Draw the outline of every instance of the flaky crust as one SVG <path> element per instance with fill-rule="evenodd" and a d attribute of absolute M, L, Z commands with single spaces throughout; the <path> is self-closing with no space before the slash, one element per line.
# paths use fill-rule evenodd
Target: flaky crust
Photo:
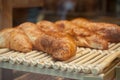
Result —
<path fill-rule="evenodd" d="M 56 32 L 48 32 L 46 33 L 45 31 L 45 34 L 41 35 L 40 38 L 39 37 L 37 41 L 36 39 L 36 45 L 38 48 L 39 49 L 52 55 L 54 59 L 55 58 L 57 60 L 67 60 L 74 56 L 76 54 L 76 50 L 77 48 L 74 40 L 69 36 L 65 34 Z"/>
<path fill-rule="evenodd" d="M 10 42 L 9 44 L 10 48 L 11 49 L 23 52 L 30 52 L 32 49 L 32 45 L 28 37 L 26 36 L 28 35 L 24 35 L 26 34 L 22 31 L 18 29 L 15 29 L 14 27 L 14 29 L 11 33 L 9 38 Z"/>
<path fill-rule="evenodd" d="M 56 27 L 55 28 L 55 24 L 51 22 L 46 20 L 43 20 L 38 22 L 35 24 L 39 27 L 38 28 L 44 31 L 53 31 L 51 32 L 56 31 L 54 32 L 58 31 Z"/>
<path fill-rule="evenodd" d="M 26 22 L 21 24 L 16 28 L 23 30 L 24 32 L 29 38 L 32 43 L 34 48 L 35 48 L 35 40 L 39 38 L 38 37 L 42 34 L 43 34 L 36 26 L 34 23 L 28 22 Z"/>
<path fill-rule="evenodd" d="M 107 23 L 103 22 L 93 22 L 86 19 L 84 20 L 80 18 L 76 18 L 78 19 L 73 19 L 71 22 L 79 26 L 79 27 L 83 27 L 90 30 L 90 31 L 95 32 L 98 34 L 99 34 L 104 37 L 104 38 L 110 42 L 120 42 L 120 27 L 118 25 L 114 24 Z"/>
<path fill-rule="evenodd" d="M 9 48 L 9 40 L 8 39 L 10 36 L 11 31 L 13 31 L 13 28 L 7 28 L 0 31 L 0 47 L 3 48 Z"/>

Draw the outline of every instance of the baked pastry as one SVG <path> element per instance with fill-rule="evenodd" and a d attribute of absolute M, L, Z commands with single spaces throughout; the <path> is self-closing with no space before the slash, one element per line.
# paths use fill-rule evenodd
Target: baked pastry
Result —
<path fill-rule="evenodd" d="M 79 27 L 83 27 L 90 30 L 90 31 L 95 32 L 100 35 L 104 37 L 104 38 L 110 42 L 120 42 L 120 27 L 118 25 L 114 24 L 107 23 L 101 22 L 93 22 L 86 19 L 83 20 L 83 17 L 82 19 L 80 18 L 75 18 L 77 19 L 73 19 L 71 22 L 79 26 Z"/>
<path fill-rule="evenodd" d="M 23 31 L 22 31 L 18 29 L 12 28 L 7 28 L 9 29 L 5 29 L 1 31 L 0 32 L 0 47 L 3 48 L 7 48 L 19 51 L 24 52 L 28 52 L 32 50 L 32 45 L 28 38 Z"/>
<path fill-rule="evenodd" d="M 38 39 L 37 41 L 36 39 L 36 46 L 38 50 L 41 50 L 48 53 L 54 57 L 52 58 L 55 58 L 57 60 L 67 60 L 74 56 L 75 56 L 77 48 L 76 44 L 73 38 L 70 37 L 70 36 L 63 33 L 57 32 L 45 32 L 45 34 L 42 34 Z"/>

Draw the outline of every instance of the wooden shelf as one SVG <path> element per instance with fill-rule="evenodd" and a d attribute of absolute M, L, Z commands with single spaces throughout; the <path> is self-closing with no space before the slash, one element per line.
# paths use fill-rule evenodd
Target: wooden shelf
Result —
<path fill-rule="evenodd" d="M 8 27 L 13 27 L 13 18 L 12 20 L 13 16 L 13 12 L 12 14 L 13 10 L 13 8 L 21 8 L 36 7 L 43 7 L 44 3 L 43 4 L 43 0 L 23 0 L 25 1 L 17 0 L 0 0 L 0 29 Z"/>

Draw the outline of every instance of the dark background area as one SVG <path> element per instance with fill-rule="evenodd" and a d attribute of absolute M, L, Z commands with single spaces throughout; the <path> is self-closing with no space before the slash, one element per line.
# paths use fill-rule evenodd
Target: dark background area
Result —
<path fill-rule="evenodd" d="M 44 0 L 44 6 L 42 7 L 23 8 L 14 8 L 13 11 L 13 20 L 14 26 L 16 26 L 21 23 L 24 22 L 28 21 L 32 22 L 36 22 L 44 19 L 47 20 L 54 21 L 62 19 L 66 19 L 70 20 L 77 17 L 82 17 L 91 19 L 95 21 L 109 22 L 112 23 L 120 24 L 119 22 L 120 18 L 120 0 Z M 71 2 L 73 3 L 68 5 L 70 6 L 67 6 L 69 9 L 66 8 L 67 3 L 68 3 Z M 73 8 L 70 8 L 71 7 Z"/>

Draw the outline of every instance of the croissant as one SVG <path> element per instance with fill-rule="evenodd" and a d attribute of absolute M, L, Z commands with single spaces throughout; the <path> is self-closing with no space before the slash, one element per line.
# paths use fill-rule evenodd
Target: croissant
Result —
<path fill-rule="evenodd" d="M 71 37 L 66 35 L 67 34 L 60 33 L 56 32 L 58 33 L 54 32 L 46 32 L 48 33 L 44 32 L 47 34 L 40 35 L 42 36 L 36 40 L 36 44 L 38 45 L 36 45 L 38 48 L 38 50 L 41 50 L 50 54 L 56 59 L 59 60 L 67 60 L 74 56 L 75 56 L 77 47 L 76 46 L 75 42 Z"/>
<path fill-rule="evenodd" d="M 51 55 L 54 59 L 59 60 L 66 60 L 72 57 L 76 54 L 76 48 L 77 48 L 74 40 L 69 36 L 63 33 L 54 32 L 50 31 L 45 31 L 38 28 L 38 26 L 32 23 L 28 22 L 24 23 L 18 26 L 18 28 L 23 30 L 29 38 L 31 41 L 34 47 L 34 49 L 41 50 L 41 51 L 46 52 Z"/>
<path fill-rule="evenodd" d="M 107 49 L 108 47 L 108 42 L 103 38 L 99 35 L 95 33 L 81 27 L 79 27 L 76 25 L 75 25 L 69 21 L 65 20 L 60 20 L 62 21 L 58 21 L 54 23 L 58 26 L 56 26 L 58 29 L 59 30 L 66 33 L 70 34 L 72 37 L 73 35 L 73 37 L 76 41 L 78 46 L 89 47 L 90 48 L 103 49 Z"/>
<path fill-rule="evenodd" d="M 120 42 L 120 27 L 118 25 L 114 24 L 107 23 L 101 22 L 93 22 L 86 19 L 76 18 L 78 19 L 73 19 L 71 22 L 79 26 L 79 27 L 83 27 L 90 30 L 90 31 L 95 32 L 98 34 L 99 34 L 104 37 L 104 38 L 110 42 Z"/>
<path fill-rule="evenodd" d="M 34 23 L 28 22 L 26 22 L 21 24 L 16 28 L 23 30 L 24 32 L 28 37 L 32 44 L 34 49 L 35 49 L 36 43 L 35 45 L 35 41 L 39 38 L 38 37 L 44 33 L 42 32 L 38 29 Z"/>
<path fill-rule="evenodd" d="M 24 33 L 24 32 L 18 29 L 12 28 L 7 28 L 9 29 L 5 29 L 1 31 L 0 32 L 0 47 L 3 48 L 7 48 L 19 51 L 24 52 L 28 52 L 32 50 L 32 45 L 28 38 Z"/>

